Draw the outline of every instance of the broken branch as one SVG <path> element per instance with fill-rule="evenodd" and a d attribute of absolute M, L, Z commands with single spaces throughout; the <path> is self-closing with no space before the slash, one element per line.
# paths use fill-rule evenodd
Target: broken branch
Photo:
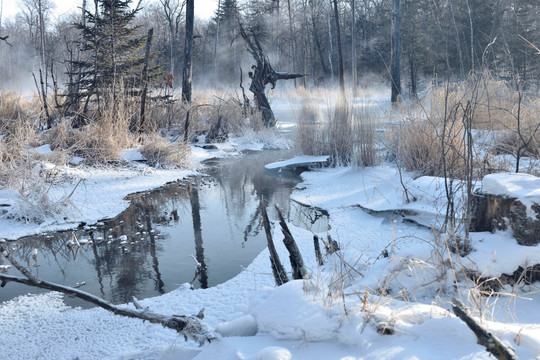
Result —
<path fill-rule="evenodd" d="M 69 296 L 76 297 L 96 305 L 117 315 L 148 321 L 176 331 L 187 339 L 191 339 L 198 342 L 202 346 L 206 341 L 210 342 L 218 338 L 213 332 L 209 330 L 206 324 L 199 319 L 200 314 L 196 316 L 178 315 L 165 315 L 153 312 L 147 309 L 140 309 L 141 305 L 136 301 L 134 306 L 138 309 L 132 309 L 115 305 L 89 293 L 70 287 L 45 281 L 37 278 L 21 265 L 18 262 L 1 244 L 0 251 L 4 257 L 10 261 L 25 277 L 0 274 L 1 287 L 3 287 L 9 282 L 14 282 L 63 293 Z"/>
<path fill-rule="evenodd" d="M 514 351 L 504 344 L 494 335 L 473 319 L 468 308 L 459 300 L 453 297 L 452 302 L 452 308 L 456 316 L 466 323 L 469 328 L 473 331 L 477 338 L 479 344 L 485 346 L 486 350 L 495 356 L 498 360 L 518 360 L 518 358 L 515 354 Z"/>

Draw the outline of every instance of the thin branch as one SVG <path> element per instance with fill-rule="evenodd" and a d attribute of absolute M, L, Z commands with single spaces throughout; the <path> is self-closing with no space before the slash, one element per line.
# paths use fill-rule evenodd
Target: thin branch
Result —
<path fill-rule="evenodd" d="M 5 37 L 0 37 L 0 41 L 1 40 L 5 42 L 11 47 L 13 45 L 6 40 L 10 37 L 8 36 L 3 36 Z"/>

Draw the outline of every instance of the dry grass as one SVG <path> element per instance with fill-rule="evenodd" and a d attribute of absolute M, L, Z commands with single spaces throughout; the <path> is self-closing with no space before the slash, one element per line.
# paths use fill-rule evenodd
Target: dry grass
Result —
<path fill-rule="evenodd" d="M 312 98 L 305 98 L 302 103 L 302 108 L 298 120 L 298 126 L 299 142 L 303 153 L 307 155 L 331 155 L 333 165 L 348 165 L 371 166 L 377 163 L 377 154 L 375 140 L 375 127 L 376 115 L 365 107 L 353 105 L 342 99 L 335 101 L 335 105 L 331 105 L 331 101 L 327 102 L 325 109 Z"/>
<path fill-rule="evenodd" d="M 434 124 L 427 120 L 413 119 L 408 119 L 401 124 L 392 128 L 390 132 L 391 143 L 397 153 L 399 162 L 403 166 L 405 170 L 413 172 L 418 176 L 444 176 L 444 168 L 442 164 L 442 149 L 443 141 L 441 128 L 440 124 Z M 445 156 L 448 169 L 459 177 L 464 173 L 464 168 L 465 164 L 461 155 L 465 149 L 463 134 L 463 126 L 459 123 L 455 123 L 456 126 L 451 129 L 445 136 L 445 142 L 446 152 Z"/>
<path fill-rule="evenodd" d="M 182 142 L 171 142 L 167 139 L 155 134 L 144 136 L 143 141 L 143 145 L 141 149 L 141 153 L 148 161 L 150 166 L 158 168 L 181 167 L 186 165 L 190 150 L 188 145 Z"/>
<path fill-rule="evenodd" d="M 478 178 L 500 167 L 490 154 L 509 154 L 517 157 L 518 149 L 521 156 L 540 157 L 540 134 L 537 115 L 540 110 L 540 99 L 515 90 L 509 84 L 495 80 L 486 73 L 459 83 L 448 83 L 443 86 L 434 86 L 429 89 L 427 99 L 427 106 L 418 105 L 417 109 L 401 109 L 403 119 L 398 126 L 393 125 L 390 134 L 389 143 L 400 164 L 407 170 L 415 172 L 419 176 L 423 175 L 444 176 L 444 165 L 446 165 L 446 174 L 455 178 L 463 178 L 466 165 L 466 124 L 470 121 L 473 130 L 491 134 L 491 143 L 483 143 L 480 148 L 475 142 L 473 150 L 474 174 Z M 518 120 L 520 128 L 518 133 Z"/>
<path fill-rule="evenodd" d="M 26 102 L 21 98 L 20 94 L 14 92 L 4 91 L 0 91 L 0 121 L 13 120 L 23 117 L 26 117 L 25 104 Z"/>

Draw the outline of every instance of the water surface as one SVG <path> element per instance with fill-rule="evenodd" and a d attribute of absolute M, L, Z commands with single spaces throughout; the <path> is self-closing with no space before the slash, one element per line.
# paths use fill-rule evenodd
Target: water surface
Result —
<path fill-rule="evenodd" d="M 131 195 L 131 206 L 119 216 L 111 220 L 71 231 L 27 237 L 8 244 L 13 254 L 39 277 L 45 280 L 70 286 L 74 286 L 115 303 L 131 302 L 133 296 L 140 298 L 156 296 L 177 288 L 186 282 L 195 288 L 205 288 L 225 282 L 240 272 L 266 247 L 266 239 L 261 226 L 259 208 L 261 199 L 280 206 L 288 214 L 290 193 L 300 180 L 298 174 L 285 171 L 265 171 L 264 164 L 291 157 L 293 152 L 285 150 L 267 150 L 260 152 L 247 154 L 240 158 L 217 160 L 208 163 L 203 177 L 193 177 L 181 182 L 169 184 L 158 190 Z M 39 292 L 41 290 L 9 282 L 0 292 L 0 301 L 5 301 L 22 294 Z M 67 304 L 86 307 L 90 306 L 81 300 L 65 298 Z M 17 269 L 10 268 L 7 273 L 19 276 Z M 276 218 L 272 205 L 269 209 L 269 217 Z"/>

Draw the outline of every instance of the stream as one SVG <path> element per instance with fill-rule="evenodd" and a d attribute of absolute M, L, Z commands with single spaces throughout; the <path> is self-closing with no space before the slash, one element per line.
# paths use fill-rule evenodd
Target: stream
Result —
<path fill-rule="evenodd" d="M 298 173 L 291 171 L 267 171 L 264 164 L 293 157 L 293 150 L 265 150 L 245 154 L 241 157 L 207 161 L 204 175 L 165 185 L 160 189 L 129 195 L 132 205 L 116 218 L 89 226 L 82 226 L 76 230 L 29 236 L 7 244 L 17 259 L 39 277 L 48 281 L 79 288 L 116 304 L 127 303 L 134 297 L 141 299 L 161 295 L 189 282 L 193 288 L 207 288 L 227 281 L 243 270 L 267 245 L 260 219 L 259 206 L 261 199 L 280 206 L 288 217 L 300 225 L 314 223 L 321 217 L 314 212 L 290 201 L 289 196 L 301 179 Z M 20 295 L 44 292 L 43 290 L 14 283 L 10 283 L 0 290 L 0 303 Z M 81 300 L 65 297 L 66 304 L 86 308 L 92 306 Z M 271 220 L 278 217 L 271 205 L 268 210 Z M 11 268 L 3 272 L 19 276 L 17 269 Z"/>

